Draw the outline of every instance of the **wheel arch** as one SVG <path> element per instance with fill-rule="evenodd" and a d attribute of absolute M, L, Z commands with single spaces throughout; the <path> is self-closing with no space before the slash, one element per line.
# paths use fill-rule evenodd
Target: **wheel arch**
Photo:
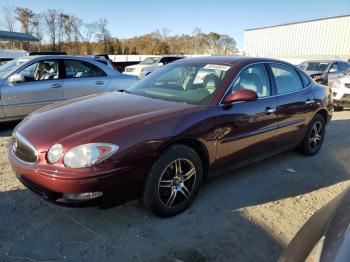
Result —
<path fill-rule="evenodd" d="M 172 140 L 162 146 L 155 158 L 156 159 L 167 149 L 172 146 L 178 144 L 186 145 L 187 146 L 194 150 L 199 156 L 201 160 L 203 168 L 204 176 L 205 177 L 207 176 L 209 164 L 209 155 L 208 151 L 206 147 L 202 142 L 197 139 L 193 138 L 181 138 L 173 140 Z"/>
<path fill-rule="evenodd" d="M 315 116 L 318 114 L 322 116 L 324 119 L 326 124 L 328 124 L 329 118 L 329 114 L 327 110 L 323 108 L 322 108 L 317 111 L 316 112 L 314 115 Z"/>

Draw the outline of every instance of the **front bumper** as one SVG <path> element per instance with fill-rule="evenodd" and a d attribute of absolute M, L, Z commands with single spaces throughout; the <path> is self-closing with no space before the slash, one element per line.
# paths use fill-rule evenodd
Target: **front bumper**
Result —
<path fill-rule="evenodd" d="M 131 198 L 134 194 L 133 189 L 138 187 L 134 186 L 135 181 L 131 180 L 132 176 L 132 172 L 131 168 L 119 168 L 108 170 L 95 172 L 91 171 L 86 173 L 86 177 L 73 178 L 70 176 L 64 177 L 64 174 L 55 170 L 49 169 L 42 166 L 28 164 L 21 161 L 14 155 L 11 147 L 9 144 L 7 150 L 9 161 L 19 180 L 28 188 L 43 197 L 52 201 L 69 204 L 69 203 L 73 203 L 91 201 L 89 200 L 72 201 L 64 197 L 64 194 L 74 194 L 92 192 L 103 192 L 103 195 L 98 199 L 105 199 L 111 196 L 118 198 L 122 200 Z M 96 202 L 97 198 L 92 200 Z"/>
<path fill-rule="evenodd" d="M 336 106 L 346 107 L 350 107 L 350 100 L 340 99 L 333 99 L 333 104 Z"/>

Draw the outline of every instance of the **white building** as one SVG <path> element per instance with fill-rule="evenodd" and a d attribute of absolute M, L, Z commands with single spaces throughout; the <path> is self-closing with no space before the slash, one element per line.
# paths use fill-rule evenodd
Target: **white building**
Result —
<path fill-rule="evenodd" d="M 339 16 L 313 20 L 291 23 L 273 26 L 259 28 L 249 29 L 245 31 L 245 39 L 244 48 L 245 54 L 249 56 L 268 57 L 283 59 L 294 63 L 298 63 L 307 59 L 327 59 L 338 58 L 346 60 L 350 59 L 350 15 Z"/>

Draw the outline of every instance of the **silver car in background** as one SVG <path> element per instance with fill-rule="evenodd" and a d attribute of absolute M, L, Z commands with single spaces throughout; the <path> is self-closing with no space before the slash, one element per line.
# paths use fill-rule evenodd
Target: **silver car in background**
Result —
<path fill-rule="evenodd" d="M 310 60 L 306 61 L 297 66 L 303 70 L 317 82 L 324 85 L 328 85 L 329 87 L 333 87 L 336 82 L 345 75 L 350 67 L 350 63 L 342 60 Z"/>
<path fill-rule="evenodd" d="M 54 55 L 49 56 L 43 55 L 38 56 L 28 56 L 15 59 L 0 67 L 0 93 L 1 97 L 0 118 L 0 122 L 21 119 L 32 112 L 44 106 L 64 100 L 97 93 L 126 89 L 136 82 L 138 78 L 134 76 L 125 75 L 118 72 L 98 61 L 92 58 L 74 57 L 76 56 Z"/>

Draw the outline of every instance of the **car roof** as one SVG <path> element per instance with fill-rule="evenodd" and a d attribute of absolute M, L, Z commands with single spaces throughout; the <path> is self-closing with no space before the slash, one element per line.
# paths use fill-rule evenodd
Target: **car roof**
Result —
<path fill-rule="evenodd" d="M 81 56 L 65 55 L 35 55 L 31 56 L 27 56 L 28 58 L 37 59 L 37 58 L 44 59 L 90 59 L 94 59 L 93 57 L 85 56 Z"/>
<path fill-rule="evenodd" d="M 266 62 L 271 62 L 289 64 L 288 62 L 280 60 L 269 58 L 250 57 L 244 56 L 202 56 L 200 57 L 195 57 L 187 58 L 175 61 L 174 63 L 198 62 L 207 63 L 222 63 L 232 65 L 236 64 L 237 62 L 249 64 L 251 63 Z"/>
<path fill-rule="evenodd" d="M 342 62 L 349 63 L 344 60 L 336 60 L 332 59 L 334 60 L 330 60 L 322 59 L 324 60 L 320 59 L 322 60 L 306 60 L 301 63 L 310 62 L 316 62 L 323 63 L 338 62 Z"/>

